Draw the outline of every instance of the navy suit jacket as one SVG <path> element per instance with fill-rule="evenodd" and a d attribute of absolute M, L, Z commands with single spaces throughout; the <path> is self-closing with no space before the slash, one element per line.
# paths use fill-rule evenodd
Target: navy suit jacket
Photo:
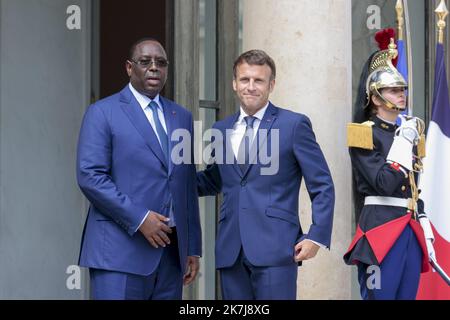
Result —
<path fill-rule="evenodd" d="M 188 255 L 201 255 L 201 236 L 194 162 L 176 165 L 165 158 L 157 137 L 142 109 L 127 85 L 122 91 L 99 101 L 88 107 L 84 117 L 79 138 L 77 164 L 77 177 L 80 188 L 90 202 L 89 212 L 84 229 L 79 262 L 81 266 L 145 275 L 151 274 L 158 265 L 164 248 L 153 248 L 142 234 L 136 230 L 149 209 L 168 216 L 171 202 L 173 206 L 177 232 L 180 262 L 183 272 Z M 174 130 L 180 128 L 188 130 L 193 140 L 193 125 L 191 112 L 173 102 L 161 97 L 169 138 Z"/>
<path fill-rule="evenodd" d="M 270 166 L 259 162 L 250 165 L 243 174 L 236 163 L 222 164 L 214 163 L 204 171 L 197 173 L 199 196 L 213 195 L 223 191 L 223 202 L 220 210 L 219 227 L 216 245 L 216 268 L 222 268 L 232 266 L 236 260 L 242 246 L 249 261 L 256 266 L 279 266 L 294 263 L 294 245 L 305 237 L 330 247 L 335 194 L 331 175 L 322 152 L 316 141 L 309 119 L 304 115 L 279 108 L 270 103 L 260 124 L 258 131 L 260 149 L 266 141 L 268 148 L 267 154 L 271 153 L 272 133 L 276 128 L 279 133 L 279 168 L 277 174 L 261 175 L 261 168 Z M 303 177 L 312 203 L 312 224 L 307 235 L 303 233 L 298 214 L 299 202 L 299 190 Z M 226 130 L 232 130 L 239 116 L 239 112 L 221 121 L 216 122 L 213 127 L 219 130 L 226 137 Z M 230 140 L 224 137 L 222 141 L 215 140 L 215 144 L 221 146 L 224 155 L 232 152 Z M 261 137 L 262 128 L 268 131 L 268 135 Z"/>

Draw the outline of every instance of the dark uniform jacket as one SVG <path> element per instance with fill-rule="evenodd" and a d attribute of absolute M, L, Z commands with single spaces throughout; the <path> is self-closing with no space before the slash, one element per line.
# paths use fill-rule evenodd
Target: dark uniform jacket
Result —
<path fill-rule="evenodd" d="M 397 126 L 384 121 L 375 116 L 370 120 L 374 122 L 372 129 L 373 133 L 373 150 L 351 147 L 349 150 L 353 168 L 353 173 L 356 184 L 357 192 L 355 207 L 357 211 L 361 208 L 359 220 L 355 236 L 344 258 L 346 264 L 353 264 L 359 262 L 371 265 L 379 265 L 406 226 L 410 224 L 417 236 L 422 249 L 426 248 L 421 227 L 416 221 L 411 219 L 411 211 L 401 207 L 374 205 L 364 205 L 364 197 L 369 196 L 377 196 L 401 198 L 411 198 L 411 189 L 408 175 L 395 163 L 387 163 L 386 159 L 392 144 Z"/>

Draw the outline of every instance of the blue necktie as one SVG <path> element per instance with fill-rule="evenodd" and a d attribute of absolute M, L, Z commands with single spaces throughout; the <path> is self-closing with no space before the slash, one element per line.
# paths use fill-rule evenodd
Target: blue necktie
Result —
<path fill-rule="evenodd" d="M 152 111 L 157 134 L 159 138 L 161 146 L 162 149 L 167 161 L 169 162 L 169 155 L 168 136 L 162 125 L 162 124 L 158 115 L 158 109 L 159 107 L 157 103 L 153 101 L 151 101 L 149 105 Z M 170 208 L 168 214 L 169 219 L 170 218 L 169 224 L 169 228 L 175 226 L 175 219 L 173 213 L 173 209 L 172 200 L 170 200 Z"/>
<path fill-rule="evenodd" d="M 253 128 L 254 123 L 257 118 L 252 116 L 245 116 L 244 119 L 246 123 L 246 128 L 245 133 L 241 141 L 238 152 L 238 157 L 237 157 L 240 169 L 244 174 L 249 164 L 249 153 L 252 145 L 254 133 Z"/>
<path fill-rule="evenodd" d="M 156 102 L 152 101 L 151 101 L 149 105 L 150 109 L 151 109 L 153 114 L 153 118 L 155 125 L 156 131 L 159 138 L 161 147 L 164 155 L 165 156 L 167 161 L 169 161 L 169 153 L 168 138 L 167 134 L 162 125 L 159 118 L 158 113 L 158 109 L 159 107 Z"/>

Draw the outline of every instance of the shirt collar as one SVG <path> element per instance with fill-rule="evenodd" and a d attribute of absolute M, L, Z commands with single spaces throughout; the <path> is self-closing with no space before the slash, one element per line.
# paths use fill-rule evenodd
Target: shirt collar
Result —
<path fill-rule="evenodd" d="M 140 93 L 133 87 L 131 83 L 129 83 L 129 88 L 132 93 L 136 99 L 143 110 L 148 106 L 151 101 L 152 101 L 156 102 L 160 109 L 162 110 L 162 106 L 160 102 L 160 97 L 158 93 L 153 100 L 146 96 Z"/>
<path fill-rule="evenodd" d="M 262 121 L 262 120 L 267 109 L 269 104 L 269 102 L 267 102 L 267 104 L 261 109 L 252 116 L 258 119 L 258 120 Z M 244 121 L 244 117 L 248 116 L 248 115 L 244 110 L 242 106 L 240 108 L 240 115 L 238 121 L 238 123 L 242 123 L 240 122 Z"/>

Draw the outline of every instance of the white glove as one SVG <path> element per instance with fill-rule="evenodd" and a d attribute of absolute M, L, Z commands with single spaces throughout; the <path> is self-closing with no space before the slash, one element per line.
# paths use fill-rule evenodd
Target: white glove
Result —
<path fill-rule="evenodd" d="M 410 171 L 412 170 L 413 156 L 413 144 L 408 140 L 402 136 L 396 136 L 390 149 L 386 159 L 387 161 L 397 163 L 403 167 Z"/>
<path fill-rule="evenodd" d="M 394 141 L 388 153 L 387 160 L 399 164 L 403 167 L 410 171 L 412 170 L 413 160 L 413 146 L 418 144 L 419 138 L 419 134 L 417 128 L 417 123 L 416 118 L 412 118 L 407 120 L 405 116 L 401 115 L 400 117 L 402 121 L 401 126 L 397 129 L 395 134 Z"/>
<path fill-rule="evenodd" d="M 401 123 L 400 127 L 396 130 L 396 136 L 400 136 L 404 138 L 410 142 L 411 144 L 416 145 L 418 144 L 420 136 L 417 129 L 418 125 L 417 118 L 415 117 L 408 119 L 403 115 L 400 115 Z"/>

